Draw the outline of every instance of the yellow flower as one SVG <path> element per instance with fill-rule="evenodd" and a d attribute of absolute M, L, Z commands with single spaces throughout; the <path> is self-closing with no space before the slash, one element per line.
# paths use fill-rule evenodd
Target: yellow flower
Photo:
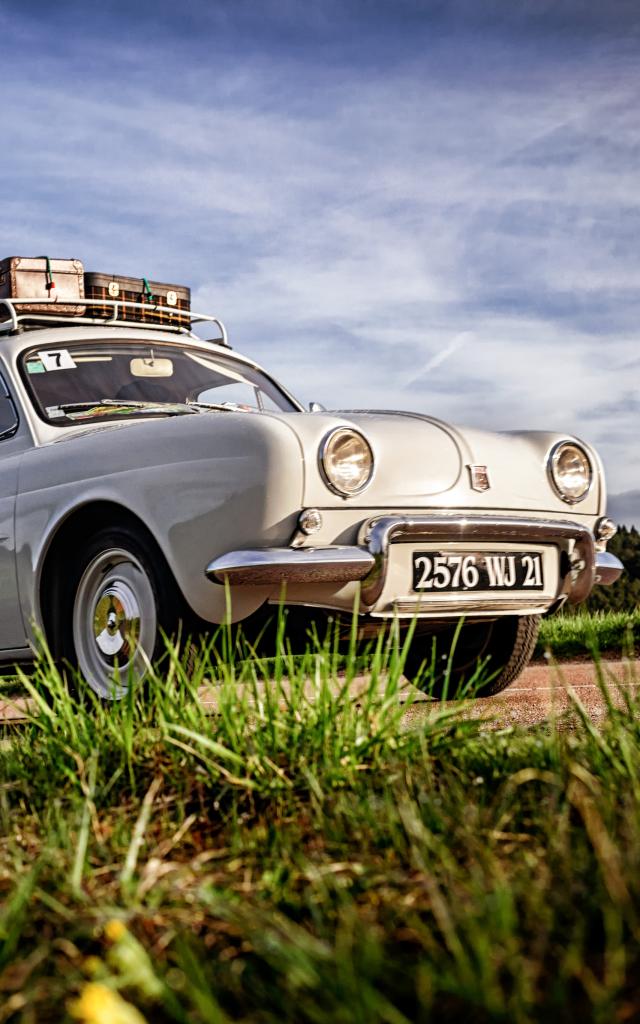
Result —
<path fill-rule="evenodd" d="M 103 961 L 97 956 L 93 955 L 89 955 L 84 960 L 82 965 L 85 972 L 90 975 L 95 975 L 101 972 L 104 967 Z"/>
<path fill-rule="evenodd" d="M 108 940 L 114 943 L 118 941 L 124 937 L 127 930 L 123 922 L 117 919 L 112 919 L 105 924 L 104 933 Z"/>
<path fill-rule="evenodd" d="M 72 1016 L 84 1024 L 147 1024 L 146 1020 L 133 1005 L 127 1002 L 116 992 L 99 982 L 91 982 L 84 987 L 79 998 L 69 1004 L 68 1009 Z"/>

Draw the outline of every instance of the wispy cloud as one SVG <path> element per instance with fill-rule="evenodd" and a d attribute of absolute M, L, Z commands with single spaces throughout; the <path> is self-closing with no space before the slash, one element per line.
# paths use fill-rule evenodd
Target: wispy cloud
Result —
<path fill-rule="evenodd" d="M 473 332 L 468 331 L 461 332 L 452 338 L 447 344 L 434 354 L 422 368 L 417 372 L 413 371 L 405 381 L 405 387 L 410 386 L 423 378 L 428 387 L 428 374 L 438 368 L 463 346 L 469 342 L 473 342 L 475 337 Z"/>

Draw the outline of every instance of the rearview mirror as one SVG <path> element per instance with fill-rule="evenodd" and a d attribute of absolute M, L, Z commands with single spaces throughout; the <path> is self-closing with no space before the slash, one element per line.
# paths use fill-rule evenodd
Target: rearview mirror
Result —
<path fill-rule="evenodd" d="M 325 406 L 318 402 L 313 401 L 309 403 L 309 411 L 312 413 L 321 412 L 325 412 L 326 410 Z"/>
<path fill-rule="evenodd" d="M 146 359 L 137 357 L 130 360 L 130 371 L 133 376 L 147 378 L 166 378 L 173 376 L 173 363 L 171 359 L 167 358 L 156 358 L 154 357 Z"/>

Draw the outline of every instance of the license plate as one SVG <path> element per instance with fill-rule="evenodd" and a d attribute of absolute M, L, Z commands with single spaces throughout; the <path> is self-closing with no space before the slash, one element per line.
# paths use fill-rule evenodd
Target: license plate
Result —
<path fill-rule="evenodd" d="M 509 591 L 514 590 L 535 591 L 544 589 L 542 555 L 538 552 L 523 552 L 511 553 L 493 552 L 471 553 L 413 552 L 413 592 L 472 591 Z"/>

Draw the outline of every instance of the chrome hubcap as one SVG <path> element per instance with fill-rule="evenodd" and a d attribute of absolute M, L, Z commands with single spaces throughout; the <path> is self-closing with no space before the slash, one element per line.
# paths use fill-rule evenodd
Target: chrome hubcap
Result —
<path fill-rule="evenodd" d="M 140 609 L 134 592 L 121 580 L 107 587 L 97 602 L 94 614 L 94 629 L 95 641 L 102 655 L 120 662 L 129 661 L 132 653 L 136 650 L 140 633 Z"/>
<path fill-rule="evenodd" d="M 146 673 L 155 647 L 157 632 L 157 614 L 155 596 L 151 582 L 143 566 L 131 552 L 121 549 L 108 549 L 95 556 L 87 566 L 78 585 L 73 610 L 73 636 L 79 667 L 88 684 L 101 698 L 120 699 L 126 693 L 130 684 L 138 682 Z"/>

